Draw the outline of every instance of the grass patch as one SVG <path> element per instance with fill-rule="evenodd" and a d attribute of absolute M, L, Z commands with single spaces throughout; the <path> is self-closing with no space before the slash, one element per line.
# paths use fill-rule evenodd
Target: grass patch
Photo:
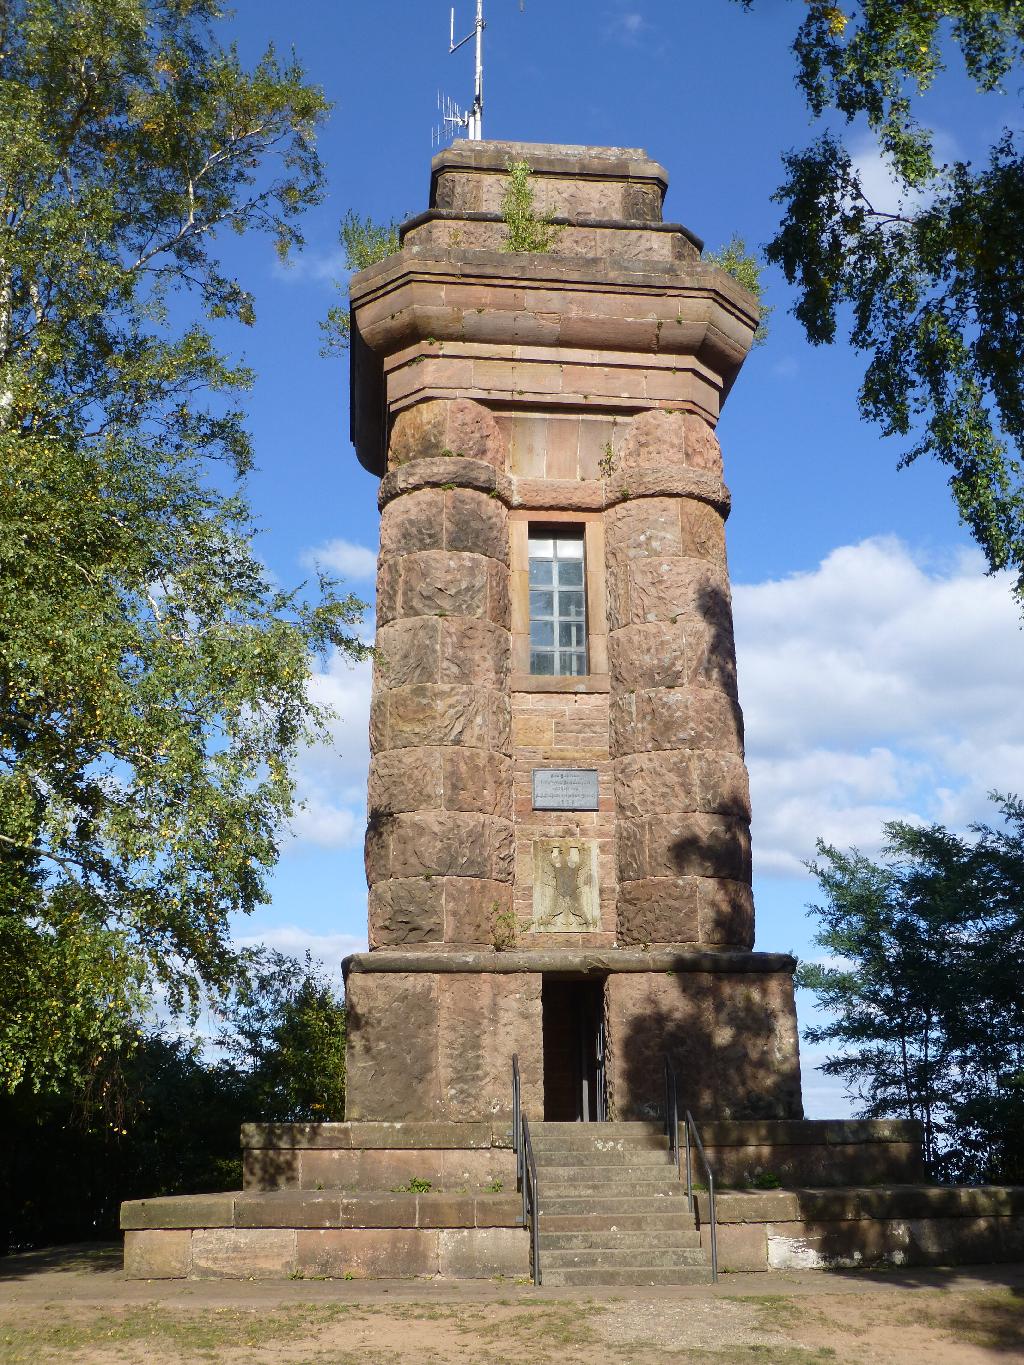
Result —
<path fill-rule="evenodd" d="M 147 1353 L 156 1351 L 213 1360 L 233 1351 L 250 1351 L 327 1326 L 353 1311 L 346 1305 L 308 1305 L 269 1312 L 259 1309 L 211 1308 L 200 1311 L 171 1311 L 154 1305 L 129 1308 L 115 1316 L 106 1314 L 82 1319 L 67 1317 L 50 1324 L 23 1326 L 8 1322 L 0 1326 L 0 1362 L 4 1365 L 32 1365 L 44 1358 L 68 1359 L 74 1353 L 102 1351 L 124 1356 L 125 1348 L 143 1346 Z"/>

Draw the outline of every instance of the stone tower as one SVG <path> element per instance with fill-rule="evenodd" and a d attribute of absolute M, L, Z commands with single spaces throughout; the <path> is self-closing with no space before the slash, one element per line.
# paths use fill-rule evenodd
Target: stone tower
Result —
<path fill-rule="evenodd" d="M 701 242 L 682 225 L 662 221 L 666 172 L 637 149 L 460 142 L 434 159 L 429 210 L 404 225 L 401 251 L 352 279 L 352 433 L 359 460 L 380 479 L 381 528 L 366 855 L 370 952 L 347 959 L 349 1119 L 473 1121 L 509 1110 L 511 1054 L 519 1053 L 527 1112 L 546 1119 L 643 1118 L 660 1110 L 663 1053 L 673 1057 L 683 1102 L 699 1119 L 801 1117 L 791 957 L 753 952 L 749 809 L 723 525 L 730 505 L 714 426 L 755 333 L 757 304 L 735 281 L 700 260 Z M 512 159 L 530 163 L 536 208 L 559 228 L 547 253 L 508 253 L 500 207 Z"/>

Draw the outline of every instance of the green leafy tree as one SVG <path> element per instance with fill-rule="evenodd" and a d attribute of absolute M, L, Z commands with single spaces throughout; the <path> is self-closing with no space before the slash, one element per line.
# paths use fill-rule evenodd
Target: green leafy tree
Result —
<path fill-rule="evenodd" d="M 301 961 L 271 949 L 248 949 L 242 954 L 240 978 L 220 1009 L 221 1023 L 217 1038 L 233 1071 L 250 1078 L 253 1108 L 249 1118 L 271 1121 L 342 1120 L 344 1116 L 346 1018 L 344 1002 L 309 951 Z"/>
<path fill-rule="evenodd" d="M 282 65 L 271 51 L 250 71 L 216 39 L 216 0 L 5 0 L 0 6 L 0 973 L 0 1090 L 88 1079 L 100 1054 L 133 1038 L 140 996 L 158 986 L 176 1010 L 226 986 L 234 971 L 227 919 L 266 900 L 266 878 L 295 798 L 289 762 L 302 745 L 325 734 L 325 715 L 306 691 L 311 657 L 334 647 L 354 656 L 361 604 L 324 578 L 313 593 L 276 588 L 252 548 L 254 528 L 240 482 L 251 464 L 250 442 L 233 399 L 252 377 L 218 351 L 210 325 L 254 320 L 252 295 L 223 266 L 215 248 L 223 233 L 269 233 L 282 255 L 301 241 L 297 215 L 320 197 L 322 174 L 313 139 L 326 102 L 295 62 Z"/>
<path fill-rule="evenodd" d="M 399 223 L 393 220 L 385 224 L 361 215 L 350 209 L 342 220 L 339 229 L 339 241 L 341 245 L 345 271 L 352 272 L 363 270 L 400 250 Z M 348 349 L 350 342 L 350 314 L 346 296 L 345 302 L 331 306 L 321 326 L 324 336 L 323 354 L 328 355 L 342 353 Z M 347 293 L 347 282 L 338 285 Z"/>
<path fill-rule="evenodd" d="M 802 963 L 798 981 L 817 994 L 828 1021 L 805 1031 L 808 1041 L 838 1046 L 821 1069 L 842 1079 L 865 1117 L 906 1117 L 922 1122 L 928 1167 L 942 1178 L 1019 1181 L 1024 1175 L 1024 804 L 1014 798 L 997 798 L 1003 826 L 974 825 L 966 839 L 939 826 L 921 828 L 898 822 L 885 826 L 887 843 L 879 862 L 820 843 L 814 872 L 827 899 L 813 910 L 822 923 L 815 941 L 828 954 L 825 964 Z"/>
<path fill-rule="evenodd" d="M 986 556 L 990 569 L 1014 569 L 1019 595 L 1024 593 L 1024 486 L 1020 456 L 1024 447 L 1024 274 L 1018 264 L 1024 234 L 1024 151 L 1016 110 L 981 162 L 938 160 L 933 132 L 918 119 L 926 95 L 952 55 L 982 94 L 1018 90 L 1022 76 L 1024 9 L 1016 0 L 985 4 L 970 0 L 923 4 L 891 0 L 849 0 L 842 5 L 809 0 L 794 43 L 799 82 L 814 117 L 867 122 L 895 182 L 891 202 L 874 203 L 849 152 L 835 132 L 827 129 L 808 148 L 785 155 L 786 180 L 776 195 L 786 215 L 766 254 L 799 290 L 794 311 L 812 343 L 829 343 L 848 326 L 850 343 L 869 358 L 859 398 L 861 412 L 886 434 L 911 438 L 901 464 L 929 455 L 948 467 L 950 488 L 960 515 Z"/>

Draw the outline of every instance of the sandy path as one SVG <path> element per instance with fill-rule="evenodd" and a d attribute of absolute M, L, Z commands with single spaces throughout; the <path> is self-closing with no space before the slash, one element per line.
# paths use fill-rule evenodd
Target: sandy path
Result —
<path fill-rule="evenodd" d="M 1024 1265 L 900 1273 L 725 1275 L 718 1286 L 585 1291 L 545 1290 L 521 1283 L 423 1281 L 153 1282 L 123 1280 L 117 1247 L 85 1247 L 0 1259 L 0 1361 L 5 1365 L 45 1365 L 51 1361 L 74 1361 L 86 1365 L 185 1365 L 194 1362 L 366 1365 L 408 1360 L 430 1365 L 487 1365 L 609 1361 L 640 1365 L 669 1361 L 799 1365 L 976 1365 L 1024 1360 Z"/>

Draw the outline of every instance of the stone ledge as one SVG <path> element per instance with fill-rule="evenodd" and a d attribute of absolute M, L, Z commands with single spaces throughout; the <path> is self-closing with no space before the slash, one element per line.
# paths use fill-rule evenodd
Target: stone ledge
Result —
<path fill-rule="evenodd" d="M 920 1142 L 922 1138 L 921 1124 L 916 1121 L 886 1120 L 720 1120 L 702 1122 L 699 1128 L 705 1147 L 811 1145 L 816 1146 L 873 1143 L 893 1143 Z"/>
<path fill-rule="evenodd" d="M 288 1189 L 263 1193 L 233 1192 L 212 1195 L 174 1196 L 124 1202 L 121 1207 L 122 1231 L 230 1228 L 242 1229 L 319 1228 L 518 1228 L 521 1224 L 521 1199 L 518 1194 L 470 1195 L 375 1192 L 356 1194 Z"/>
<path fill-rule="evenodd" d="M 494 951 L 438 953 L 382 950 L 350 955 L 342 963 L 345 978 L 351 973 L 465 973 L 530 974 L 552 972 L 594 975 L 621 973 L 710 973 L 714 974 L 793 973 L 797 962 L 791 955 L 730 950 L 713 951 L 684 947 L 677 948 L 664 947 L 647 951 L 630 949 L 534 951 Z"/>
<path fill-rule="evenodd" d="M 125 1277 L 131 1279 L 250 1280 L 302 1279 L 307 1274 L 320 1279 L 447 1277 L 466 1279 L 529 1274 L 529 1238 L 524 1228 L 483 1227 L 479 1228 L 383 1228 L 377 1229 L 217 1228 L 186 1230 L 128 1230 L 125 1235 Z"/>
<path fill-rule="evenodd" d="M 779 1223 L 948 1218 L 1008 1217 L 1024 1215 L 1024 1187 L 890 1185 L 875 1187 L 824 1188 L 741 1192 L 724 1191 L 716 1199 L 716 1216 L 719 1223 Z M 698 1193 L 697 1201 L 702 1223 L 707 1221 L 707 1194 Z"/>
<path fill-rule="evenodd" d="M 245 1123 L 241 1129 L 241 1147 L 251 1149 L 308 1149 L 439 1150 L 482 1149 L 510 1146 L 508 1124 L 493 1124 L 487 1121 L 463 1122 L 367 1122 L 351 1121 L 315 1123 Z"/>

